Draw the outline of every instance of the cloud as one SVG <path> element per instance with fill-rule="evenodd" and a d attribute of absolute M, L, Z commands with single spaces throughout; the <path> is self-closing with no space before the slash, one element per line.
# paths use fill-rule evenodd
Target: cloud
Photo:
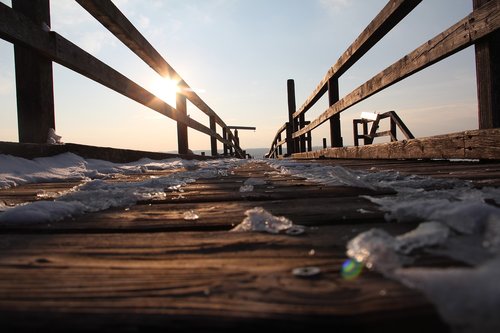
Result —
<path fill-rule="evenodd" d="M 333 13 L 337 13 L 341 10 L 347 7 L 351 4 L 349 0 L 318 0 L 320 5 Z"/>
<path fill-rule="evenodd" d="M 67 28 L 72 28 L 81 24 L 91 22 L 93 19 L 80 5 L 75 2 L 65 1 L 53 1 L 50 3 L 51 9 L 51 23 L 53 30 L 64 32 Z"/>
<path fill-rule="evenodd" d="M 93 55 L 98 54 L 105 45 L 115 44 L 111 41 L 108 41 L 112 38 L 107 31 L 95 31 L 93 32 L 87 33 L 82 36 L 77 44 L 83 49 Z"/>
<path fill-rule="evenodd" d="M 147 29 L 150 25 L 150 23 L 151 23 L 149 18 L 143 15 L 139 15 L 138 20 L 138 24 L 137 22 L 138 28 L 139 30 L 143 30 Z"/>

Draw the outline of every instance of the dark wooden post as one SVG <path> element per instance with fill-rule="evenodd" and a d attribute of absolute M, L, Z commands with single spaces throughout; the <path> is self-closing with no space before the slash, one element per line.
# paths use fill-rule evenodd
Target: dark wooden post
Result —
<path fill-rule="evenodd" d="M 323 149 L 326 149 L 327 147 L 327 139 L 325 138 L 323 138 Z"/>
<path fill-rule="evenodd" d="M 42 56 L 30 48 L 14 43 L 15 63 L 18 122 L 19 142 L 24 143 L 46 143 L 50 127 L 55 129 L 52 61 Z M 46 30 L 50 30 L 50 11 L 49 0 L 12 0 L 12 8 L 29 18 L 37 25 Z"/>
<path fill-rule="evenodd" d="M 278 149 L 278 155 L 280 155 L 281 157 L 282 153 L 282 145 L 280 145 L 277 147 Z M 277 141 L 278 142 L 276 143 L 281 142 L 282 138 L 281 133 L 278 136 Z M 276 153 L 276 149 L 275 150 L 275 155 Z"/>
<path fill-rule="evenodd" d="M 330 118 L 330 127 L 331 147 L 343 147 L 343 140 L 341 134 L 341 130 L 340 115 L 339 113 Z M 328 93 L 329 107 L 336 103 L 339 99 L 339 94 L 338 79 L 333 77 L 328 80 Z"/>
<path fill-rule="evenodd" d="M 226 156 L 228 155 L 229 147 L 225 142 L 223 145 L 223 155 Z M 222 129 L 223 133 L 223 139 L 228 140 L 227 129 L 225 128 Z"/>
<path fill-rule="evenodd" d="M 293 133 L 298 130 L 297 129 L 296 123 L 293 117 L 293 112 L 294 114 L 296 110 L 295 91 L 294 79 L 288 79 L 287 83 L 288 111 L 289 119 L 287 127 L 287 154 L 290 155 L 296 152 L 296 140 L 292 138 Z"/>
<path fill-rule="evenodd" d="M 353 132 L 354 142 L 354 146 L 359 146 L 359 133 L 358 126 L 359 122 L 358 119 L 354 119 L 353 122 Z"/>
<path fill-rule="evenodd" d="M 234 134 L 234 140 L 236 145 L 239 146 L 240 144 L 239 138 L 239 134 L 238 129 L 235 129 Z"/>
<path fill-rule="evenodd" d="M 177 122 L 178 144 L 178 154 L 187 154 L 189 149 L 188 146 L 188 130 L 187 125 Z M 185 95 L 180 93 L 176 93 L 176 109 L 178 113 L 182 114 L 187 115 L 187 106 L 186 99 Z"/>
<path fill-rule="evenodd" d="M 211 154 L 212 156 L 216 156 L 218 155 L 217 148 L 217 140 L 215 137 L 211 137 L 210 141 L 211 143 Z M 214 116 L 210 116 L 210 129 L 216 132 L 217 128 L 216 127 L 216 123 L 215 118 Z"/>
<path fill-rule="evenodd" d="M 499 55 L 500 35 L 500 31 L 497 30 L 483 40 L 475 44 L 476 66 L 477 87 L 478 101 L 478 111 L 479 129 L 496 128 L 500 127 L 500 95 L 499 91 L 500 87 L 499 79 L 500 59 Z M 476 9 L 492 0 L 473 0 L 473 8 Z"/>
<path fill-rule="evenodd" d="M 312 151 L 312 138 L 311 131 L 307 132 L 306 138 L 307 144 L 307 151 Z"/>
<path fill-rule="evenodd" d="M 306 135 L 301 135 L 299 139 L 299 146 L 300 152 L 305 152 L 306 150 L 306 144 L 307 138 L 306 140 Z M 305 119 L 305 114 L 301 114 L 299 117 L 299 128 L 301 129 L 306 126 Z M 309 134 L 310 136 L 310 131 Z"/>
<path fill-rule="evenodd" d="M 395 119 L 394 121 L 393 117 L 390 117 L 390 126 L 391 142 L 397 141 L 397 129 Z"/>

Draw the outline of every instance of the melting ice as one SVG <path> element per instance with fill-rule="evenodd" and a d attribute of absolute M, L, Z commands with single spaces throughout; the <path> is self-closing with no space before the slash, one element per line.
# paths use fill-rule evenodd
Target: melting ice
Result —
<path fill-rule="evenodd" d="M 368 172 L 354 171 L 338 166 L 330 166 L 292 161 L 272 161 L 271 165 L 279 172 L 306 178 L 307 180 L 328 185 L 346 185 L 372 189 L 382 188 L 394 190 L 397 194 L 383 197 L 363 196 L 367 199 L 379 205 L 381 210 L 386 212 L 385 218 L 389 221 L 406 222 L 422 222 L 416 229 L 399 236 L 392 236 L 380 229 L 372 229 L 357 236 L 348 243 L 347 254 L 352 259 L 422 292 L 435 304 L 443 319 L 450 324 L 454 332 L 500 332 L 500 318 L 498 314 L 500 307 L 500 235 L 500 189 L 487 187 L 480 189 L 474 188 L 470 182 L 450 179 L 436 179 L 428 177 L 402 175 L 397 172 Z M 411 267 L 417 250 L 444 255 L 472 266 L 465 268 L 433 268 Z M 497 205 L 489 205 L 491 201 Z"/>
<path fill-rule="evenodd" d="M 247 217 L 238 225 L 230 230 L 236 232 L 242 232 L 249 231 L 266 232 L 274 234 L 278 234 L 282 231 L 286 231 L 296 227 L 293 222 L 285 217 L 281 216 L 275 216 L 270 213 L 261 207 L 256 207 L 246 211 L 245 214 Z"/>
<path fill-rule="evenodd" d="M 41 201 L 20 205 L 13 208 L 7 207 L 4 203 L 0 203 L 0 222 L 34 223 L 56 221 L 90 212 L 94 212 L 114 207 L 124 207 L 132 205 L 138 201 L 156 198 L 161 199 L 166 196 L 165 190 L 180 191 L 181 187 L 200 178 L 212 178 L 221 176 L 221 170 L 226 170 L 239 164 L 242 160 L 232 159 L 204 161 L 189 161 L 176 158 L 159 161 L 147 159 L 142 159 L 136 162 L 119 164 L 100 160 L 84 159 L 72 153 L 66 153 L 60 155 L 29 160 L 8 155 L 0 155 L 0 188 L 7 188 L 29 183 L 80 180 L 84 183 L 57 197 L 52 201 Z M 182 168 L 188 170 L 182 172 L 178 171 L 169 175 L 156 177 L 136 182 L 107 182 L 106 178 L 111 178 L 116 174 L 139 174 L 151 170 L 170 170 Z"/>

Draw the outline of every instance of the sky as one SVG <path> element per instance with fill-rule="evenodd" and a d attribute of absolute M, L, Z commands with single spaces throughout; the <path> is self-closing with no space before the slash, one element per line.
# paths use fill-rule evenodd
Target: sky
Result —
<path fill-rule="evenodd" d="M 288 118 L 286 87 L 287 79 L 295 79 L 297 106 L 301 106 L 339 57 L 386 4 L 385 0 L 115 0 L 117 6 L 183 78 L 228 125 L 255 126 L 257 131 L 240 131 L 240 143 L 243 148 L 268 148 L 278 129 Z M 65 142 L 154 151 L 171 151 L 177 149 L 176 122 L 57 64 L 53 64 L 56 130 Z M 473 47 L 467 49 L 391 87 L 342 113 L 342 134 L 345 145 L 353 145 L 352 122 L 363 111 L 375 112 L 396 111 L 417 138 L 477 128 L 477 101 Z M 341 98 L 399 59 L 470 13 L 473 0 L 423 0 L 421 4 L 339 80 Z M 153 90 L 159 76 L 73 0 L 51 0 L 52 29 L 147 89 Z M 18 141 L 13 45 L 0 39 L 0 141 Z M 189 147 L 194 150 L 208 150 L 211 142 L 207 136 L 189 129 Z M 328 108 L 326 95 L 306 114 L 306 120 L 313 120 Z M 208 126 L 208 117 L 188 102 L 188 115 Z M 322 137 L 328 137 L 328 127 L 324 125 L 312 132 L 313 145 L 321 145 Z M 11 1 L 0 0 L 9 6 Z"/>

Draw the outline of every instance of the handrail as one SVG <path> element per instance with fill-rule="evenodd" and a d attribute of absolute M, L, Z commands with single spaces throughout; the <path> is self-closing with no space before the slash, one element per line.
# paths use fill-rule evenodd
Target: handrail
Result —
<path fill-rule="evenodd" d="M 357 88 L 345 97 L 334 104 L 308 125 L 293 134 L 293 138 L 297 138 L 322 124 L 333 116 L 362 101 L 380 91 L 448 57 L 473 44 L 477 41 L 500 27 L 500 13 L 498 9 L 500 5 L 498 0 L 489 2 L 455 24 L 446 30 L 391 65 Z"/>
<path fill-rule="evenodd" d="M 122 41 L 161 75 L 169 74 L 173 78 L 180 80 L 180 85 L 183 90 L 183 95 L 210 117 L 210 128 L 192 119 L 184 113 L 180 112 L 122 74 L 80 48 L 49 28 L 37 24 L 20 12 L 0 2 L 0 37 L 17 45 L 23 45 L 35 51 L 50 61 L 54 61 L 154 110 L 186 126 L 210 136 L 212 141 L 212 153 L 217 155 L 215 139 L 227 146 L 235 149 L 236 156 L 244 158 L 245 154 L 236 141 L 238 141 L 219 116 L 194 92 L 189 87 L 175 71 L 158 53 L 111 1 L 107 0 L 98 1 L 77 0 L 84 8 L 88 7 L 96 17 Z M 225 138 L 218 134 L 215 127 L 216 122 L 222 127 L 225 133 Z"/>
<path fill-rule="evenodd" d="M 216 123 L 222 127 L 227 129 L 227 125 L 224 122 L 193 90 L 175 70 L 159 53 L 135 27 L 117 7 L 109 0 L 75 0 L 98 21 L 112 33 L 147 64 L 159 74 L 164 77 L 168 77 L 177 81 L 183 95 L 203 112 L 209 116 L 214 118 Z M 229 130 L 229 138 L 232 142 L 235 138 Z M 244 152 L 240 151 L 241 155 Z"/>
<path fill-rule="evenodd" d="M 272 157 L 276 155 L 276 151 L 286 142 L 288 156 L 293 156 L 296 148 L 298 153 L 306 152 L 304 146 L 298 148 L 297 140 L 302 140 L 307 135 L 310 140 L 310 132 L 330 119 L 332 138 L 332 147 L 334 147 L 334 139 L 340 137 L 340 113 L 386 88 L 456 53 L 469 46 L 480 42 L 488 36 L 493 34 L 500 26 L 500 0 L 475 0 L 474 9 L 470 14 L 435 37 L 391 65 L 351 92 L 341 99 L 338 98 L 338 78 L 368 51 L 372 47 L 391 29 L 396 25 L 422 1 L 416 0 L 391 0 L 330 69 L 317 87 L 298 110 L 291 111 L 288 122 L 279 129 L 273 141 L 268 155 Z M 327 92 L 329 92 L 329 108 L 309 123 L 304 120 L 304 114 Z M 287 140 L 278 141 L 278 137 L 287 127 Z M 290 102 L 290 88 L 289 90 L 289 107 L 294 105 L 294 101 Z"/>
<path fill-rule="evenodd" d="M 317 87 L 304 103 L 292 116 L 296 118 L 311 108 L 328 90 L 328 81 L 333 78 L 338 78 L 343 74 L 351 67 L 394 27 L 416 7 L 423 0 L 391 0 L 370 23 L 340 57 L 337 61 L 328 71 Z"/>

